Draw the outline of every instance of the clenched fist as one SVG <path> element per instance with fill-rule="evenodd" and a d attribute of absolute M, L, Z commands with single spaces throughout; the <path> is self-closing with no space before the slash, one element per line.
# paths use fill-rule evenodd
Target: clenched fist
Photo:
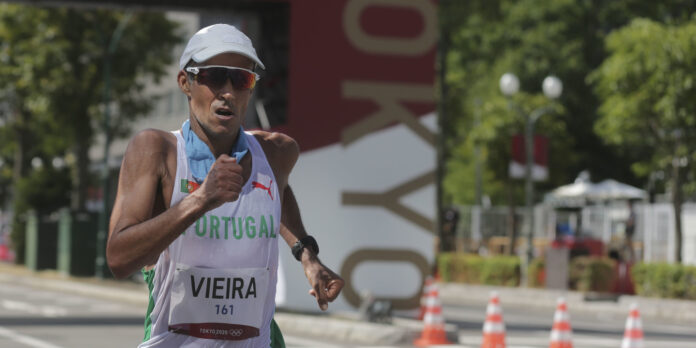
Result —
<path fill-rule="evenodd" d="M 232 202 L 237 200 L 241 191 L 243 182 L 242 167 L 237 163 L 235 158 L 223 154 L 217 158 L 211 168 L 206 178 L 200 188 L 193 193 L 200 194 L 206 203 L 208 210 L 213 209 L 227 202 Z"/>

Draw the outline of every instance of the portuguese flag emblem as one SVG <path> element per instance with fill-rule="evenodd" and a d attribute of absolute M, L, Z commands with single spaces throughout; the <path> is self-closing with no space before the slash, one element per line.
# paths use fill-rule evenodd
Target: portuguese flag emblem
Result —
<path fill-rule="evenodd" d="M 197 183 L 186 179 L 182 179 L 181 182 L 181 192 L 184 193 L 192 193 L 201 186 Z"/>

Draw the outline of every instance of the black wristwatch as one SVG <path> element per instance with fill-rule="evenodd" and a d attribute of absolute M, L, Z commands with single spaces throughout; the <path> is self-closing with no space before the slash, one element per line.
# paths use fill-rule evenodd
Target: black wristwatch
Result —
<path fill-rule="evenodd" d="M 301 256 L 302 252 L 305 247 L 309 247 L 313 251 L 315 255 L 318 255 L 319 251 L 318 245 L 315 239 L 311 236 L 307 236 L 300 239 L 295 243 L 291 249 L 292 253 L 296 259 L 296 260 L 301 261 Z"/>

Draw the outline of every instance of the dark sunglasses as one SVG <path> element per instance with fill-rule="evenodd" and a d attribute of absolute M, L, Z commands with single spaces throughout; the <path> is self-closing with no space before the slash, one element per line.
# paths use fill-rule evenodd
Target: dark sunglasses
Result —
<path fill-rule="evenodd" d="M 209 66 L 187 67 L 185 70 L 190 73 L 193 74 L 197 83 L 205 85 L 215 90 L 222 89 L 229 80 L 234 88 L 240 90 L 246 90 L 255 88 L 256 81 L 260 79 L 259 75 L 252 71 L 244 68 L 224 66 L 211 65 Z"/>

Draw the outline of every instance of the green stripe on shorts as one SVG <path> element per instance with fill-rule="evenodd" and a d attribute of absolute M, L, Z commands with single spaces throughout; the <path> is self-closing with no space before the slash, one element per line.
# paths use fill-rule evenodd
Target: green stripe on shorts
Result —
<path fill-rule="evenodd" d="M 281 331 L 274 319 L 273 318 L 270 327 L 271 344 L 271 348 L 285 348 L 285 344 L 283 336 Z"/>
<path fill-rule="evenodd" d="M 142 269 L 141 271 L 148 286 L 149 294 L 149 301 L 144 326 L 145 324 L 145 333 L 143 341 L 144 342 L 150 339 L 151 335 L 152 325 L 151 314 L 153 310 L 155 305 L 155 301 L 153 295 L 154 280 L 155 274 L 155 268 L 148 270 Z"/>

